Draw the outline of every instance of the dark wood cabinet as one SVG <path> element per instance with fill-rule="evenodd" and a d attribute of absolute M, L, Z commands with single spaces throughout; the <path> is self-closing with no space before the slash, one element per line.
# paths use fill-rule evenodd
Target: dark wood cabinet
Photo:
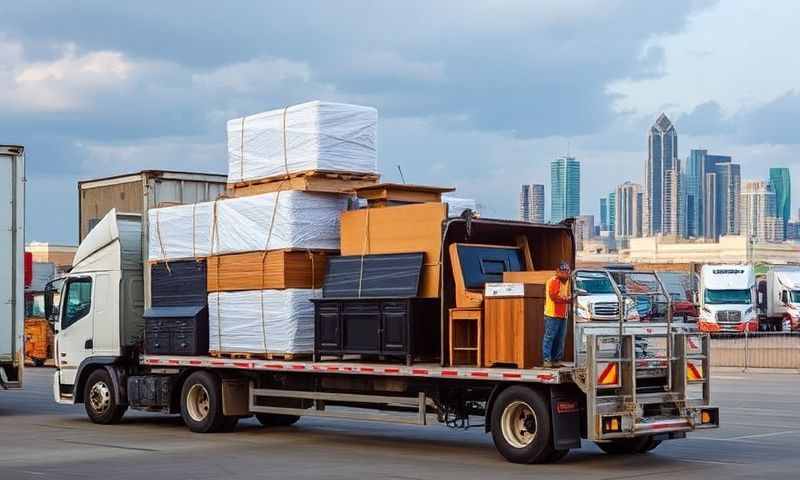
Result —
<path fill-rule="evenodd" d="M 340 356 L 350 354 L 402 357 L 408 365 L 415 359 L 434 358 L 438 356 L 440 342 L 439 301 L 435 299 L 372 299 L 321 299 L 313 300 L 315 304 L 315 359 L 319 360 L 320 356 Z"/>

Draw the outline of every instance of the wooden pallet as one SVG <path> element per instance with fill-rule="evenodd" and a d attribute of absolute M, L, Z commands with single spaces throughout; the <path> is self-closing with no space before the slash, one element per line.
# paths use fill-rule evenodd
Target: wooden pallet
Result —
<path fill-rule="evenodd" d="M 378 183 L 380 176 L 375 174 L 352 172 L 338 172 L 318 170 L 297 172 L 284 176 L 272 177 L 227 185 L 226 194 L 231 197 L 246 196 L 288 190 L 330 193 L 352 193 L 358 188 L 373 185 Z"/>
<path fill-rule="evenodd" d="M 228 352 L 210 351 L 209 354 L 212 357 L 251 360 L 278 360 L 291 361 L 311 358 L 312 354 L 283 353 L 275 352 Z"/>

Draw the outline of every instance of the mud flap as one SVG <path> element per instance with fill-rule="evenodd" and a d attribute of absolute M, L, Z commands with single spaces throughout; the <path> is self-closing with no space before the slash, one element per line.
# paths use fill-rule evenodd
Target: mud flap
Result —
<path fill-rule="evenodd" d="M 579 392 L 575 388 L 571 388 L 567 385 L 555 385 L 550 388 L 550 402 L 554 448 L 558 450 L 562 450 L 580 448 L 581 444 L 581 405 Z"/>

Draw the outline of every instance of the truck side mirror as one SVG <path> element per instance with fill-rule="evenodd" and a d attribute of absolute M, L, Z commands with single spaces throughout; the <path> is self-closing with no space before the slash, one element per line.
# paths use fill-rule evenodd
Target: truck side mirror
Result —
<path fill-rule="evenodd" d="M 781 302 L 785 305 L 787 305 L 789 303 L 788 298 L 788 292 L 785 290 L 784 289 L 781 293 Z"/>
<path fill-rule="evenodd" d="M 582 296 L 589 295 L 589 293 L 587 290 L 579 288 L 575 288 L 574 293 L 578 296 Z"/>
<path fill-rule="evenodd" d="M 63 282 L 62 278 L 50 282 L 45 286 L 44 295 L 44 307 L 46 320 L 51 324 L 57 323 L 59 315 L 59 307 L 54 301 L 56 294 L 60 292 L 56 287 L 56 285 L 60 286 Z"/>

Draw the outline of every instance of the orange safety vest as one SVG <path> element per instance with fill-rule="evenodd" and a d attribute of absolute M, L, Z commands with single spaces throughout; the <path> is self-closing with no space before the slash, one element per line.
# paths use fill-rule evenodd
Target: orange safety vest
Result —
<path fill-rule="evenodd" d="M 562 283 L 557 276 L 549 278 L 546 284 L 546 294 L 544 314 L 546 316 L 558 318 L 567 318 L 567 309 L 570 303 L 570 279 Z"/>

